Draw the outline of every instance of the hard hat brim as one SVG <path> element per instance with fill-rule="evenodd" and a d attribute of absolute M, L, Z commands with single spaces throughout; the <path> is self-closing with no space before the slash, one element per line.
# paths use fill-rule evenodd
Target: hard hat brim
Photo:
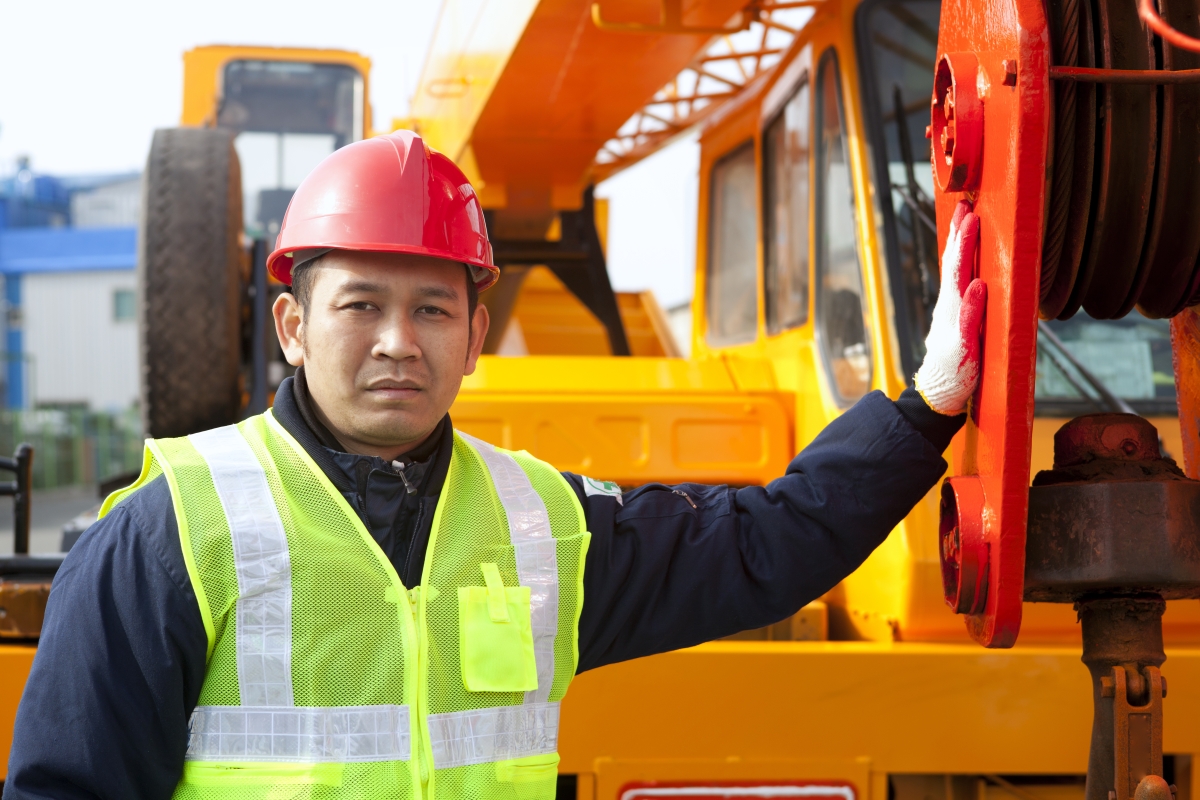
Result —
<path fill-rule="evenodd" d="M 434 250 L 426 247 L 388 243 L 347 245 L 341 244 L 316 242 L 308 245 L 275 249 L 268 258 L 267 265 L 268 273 L 284 284 L 290 286 L 292 269 L 294 260 L 292 254 L 298 250 L 315 249 L 341 250 L 356 252 L 398 253 L 426 256 L 472 267 L 477 291 L 482 292 L 494 285 L 499 277 L 500 271 L 498 267 L 479 260 L 470 260 L 446 251 Z"/>

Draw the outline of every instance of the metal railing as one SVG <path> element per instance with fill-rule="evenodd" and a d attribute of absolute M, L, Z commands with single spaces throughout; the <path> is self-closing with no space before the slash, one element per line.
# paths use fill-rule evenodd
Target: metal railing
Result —
<path fill-rule="evenodd" d="M 141 422 L 136 408 L 117 413 L 89 411 L 82 409 L 40 409 L 36 410 L 0 410 L 0 453 L 13 452 L 20 442 L 30 443 L 38 455 L 33 462 L 32 476 L 33 488 L 38 490 L 69 486 L 98 484 L 116 476 L 137 471 L 141 464 L 143 445 Z"/>

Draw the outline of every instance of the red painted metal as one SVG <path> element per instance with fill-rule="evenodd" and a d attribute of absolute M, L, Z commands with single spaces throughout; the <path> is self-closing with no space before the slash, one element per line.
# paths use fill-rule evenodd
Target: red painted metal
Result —
<path fill-rule="evenodd" d="M 1171 320 L 1171 334 L 1178 408 L 1183 447 L 1184 471 L 1191 479 L 1200 479 L 1200 308 L 1194 307 L 1183 310 Z"/>
<path fill-rule="evenodd" d="M 1139 15 L 1149 28 L 1159 35 L 1167 42 L 1179 48 L 1196 52 L 1200 52 L 1200 40 L 1186 35 L 1173 28 L 1159 16 L 1152 0 L 1139 0 L 1138 9 Z"/>
<path fill-rule="evenodd" d="M 948 605 L 960 614 L 979 614 L 986 608 L 989 542 L 983 520 L 984 497 L 982 484 L 976 476 L 959 476 L 943 482 L 939 535 L 944 595 Z"/>
<path fill-rule="evenodd" d="M 939 58 L 952 53 L 956 91 L 971 82 L 977 90 L 983 118 L 982 154 L 977 191 L 940 191 L 936 199 L 939 236 L 945 242 L 956 203 L 964 197 L 973 201 L 981 222 L 979 272 L 989 289 L 981 379 L 965 430 L 957 437 L 954 449 L 956 473 L 976 476 L 982 495 L 978 511 L 964 504 L 957 508 L 958 526 L 979 526 L 988 549 L 986 595 L 981 611 L 966 616 L 967 630 L 976 641 L 988 647 L 1009 647 L 1016 641 L 1021 619 L 1039 293 L 1049 127 L 1052 112 L 1049 85 L 1050 45 L 1043 0 L 944 0 L 940 25 Z M 977 61 L 977 73 L 968 77 L 960 54 L 972 54 Z"/>
<path fill-rule="evenodd" d="M 979 67 L 977 58 L 972 53 L 953 53 L 942 56 L 937 65 L 931 111 L 934 171 L 938 186 L 943 191 L 970 191 L 978 188 L 983 144 L 983 111 L 978 94 L 977 77 Z"/>

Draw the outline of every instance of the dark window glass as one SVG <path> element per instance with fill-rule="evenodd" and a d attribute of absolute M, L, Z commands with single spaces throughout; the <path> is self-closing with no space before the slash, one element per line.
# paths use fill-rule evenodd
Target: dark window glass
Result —
<path fill-rule="evenodd" d="M 710 234 L 706 299 L 708 324 L 707 339 L 712 345 L 723 345 L 749 341 L 755 339 L 757 316 L 756 253 L 757 225 L 755 157 L 753 143 L 748 143 L 714 164 L 711 177 Z"/>
<path fill-rule="evenodd" d="M 872 359 L 865 325 L 862 274 L 855 229 L 856 221 L 854 192 L 845 141 L 838 62 L 833 49 L 823 55 L 818 68 L 816 87 L 816 307 L 817 337 L 836 397 L 845 406 L 867 393 L 872 373 Z"/>
<path fill-rule="evenodd" d="M 1146 415 L 1173 415 L 1177 413 L 1169 321 L 1147 319 L 1135 310 L 1120 320 L 1095 320 L 1082 311 L 1069 320 L 1052 320 L 1047 323 L 1075 360 L 1114 395 L 1124 400 L 1139 413 Z M 1104 410 L 1095 389 L 1063 353 L 1043 335 L 1038 341 L 1036 389 L 1036 411 L 1039 415 L 1067 417 Z"/>
<path fill-rule="evenodd" d="M 239 131 L 235 141 L 241 168 L 245 230 L 251 237 L 275 238 L 294 190 L 319 162 L 337 149 L 362 138 L 364 122 L 363 78 L 354 68 L 345 65 L 249 60 L 236 60 L 226 65 L 222 74 L 222 92 L 218 112 L 218 126 Z"/>
<path fill-rule="evenodd" d="M 928 141 L 923 134 L 930 121 L 930 106 L 940 14 L 940 0 L 883 0 L 865 3 L 859 10 L 859 45 L 863 64 L 865 113 L 871 132 L 873 162 L 885 234 L 886 251 L 903 370 L 911 378 L 924 356 L 924 347 L 939 286 L 938 267 L 939 250 L 934 226 L 933 188 Z"/>
<path fill-rule="evenodd" d="M 764 137 L 764 222 L 765 263 L 764 270 L 766 324 L 768 333 L 772 334 L 805 323 L 808 313 L 809 265 L 809 135 L 810 93 L 806 80 L 766 129 Z"/>
<path fill-rule="evenodd" d="M 218 111 L 218 126 L 237 130 L 281 133 L 332 134 L 335 139 L 334 147 L 339 147 L 362 138 L 363 110 L 362 77 L 354 68 L 342 65 L 248 60 L 235 60 L 226 65 L 222 77 L 221 99 Z"/>

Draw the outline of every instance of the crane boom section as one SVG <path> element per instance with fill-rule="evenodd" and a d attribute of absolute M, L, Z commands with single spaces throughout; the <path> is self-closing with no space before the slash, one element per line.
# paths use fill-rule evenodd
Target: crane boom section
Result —
<path fill-rule="evenodd" d="M 603 30 L 592 21 L 592 0 L 551 0 L 511 3 L 447 0 L 412 106 L 415 121 L 430 144 L 461 163 L 471 179 L 482 183 L 481 196 L 486 207 L 540 211 L 578 208 L 595 156 L 604 143 L 666 83 L 679 73 L 712 38 L 711 30 L 738 18 L 744 0 L 693 0 L 682 5 L 683 25 L 708 30 L 699 34 L 653 31 L 661 13 L 656 3 L 641 0 L 605 0 L 601 7 L 606 20 L 647 25 L 651 30 Z"/>

